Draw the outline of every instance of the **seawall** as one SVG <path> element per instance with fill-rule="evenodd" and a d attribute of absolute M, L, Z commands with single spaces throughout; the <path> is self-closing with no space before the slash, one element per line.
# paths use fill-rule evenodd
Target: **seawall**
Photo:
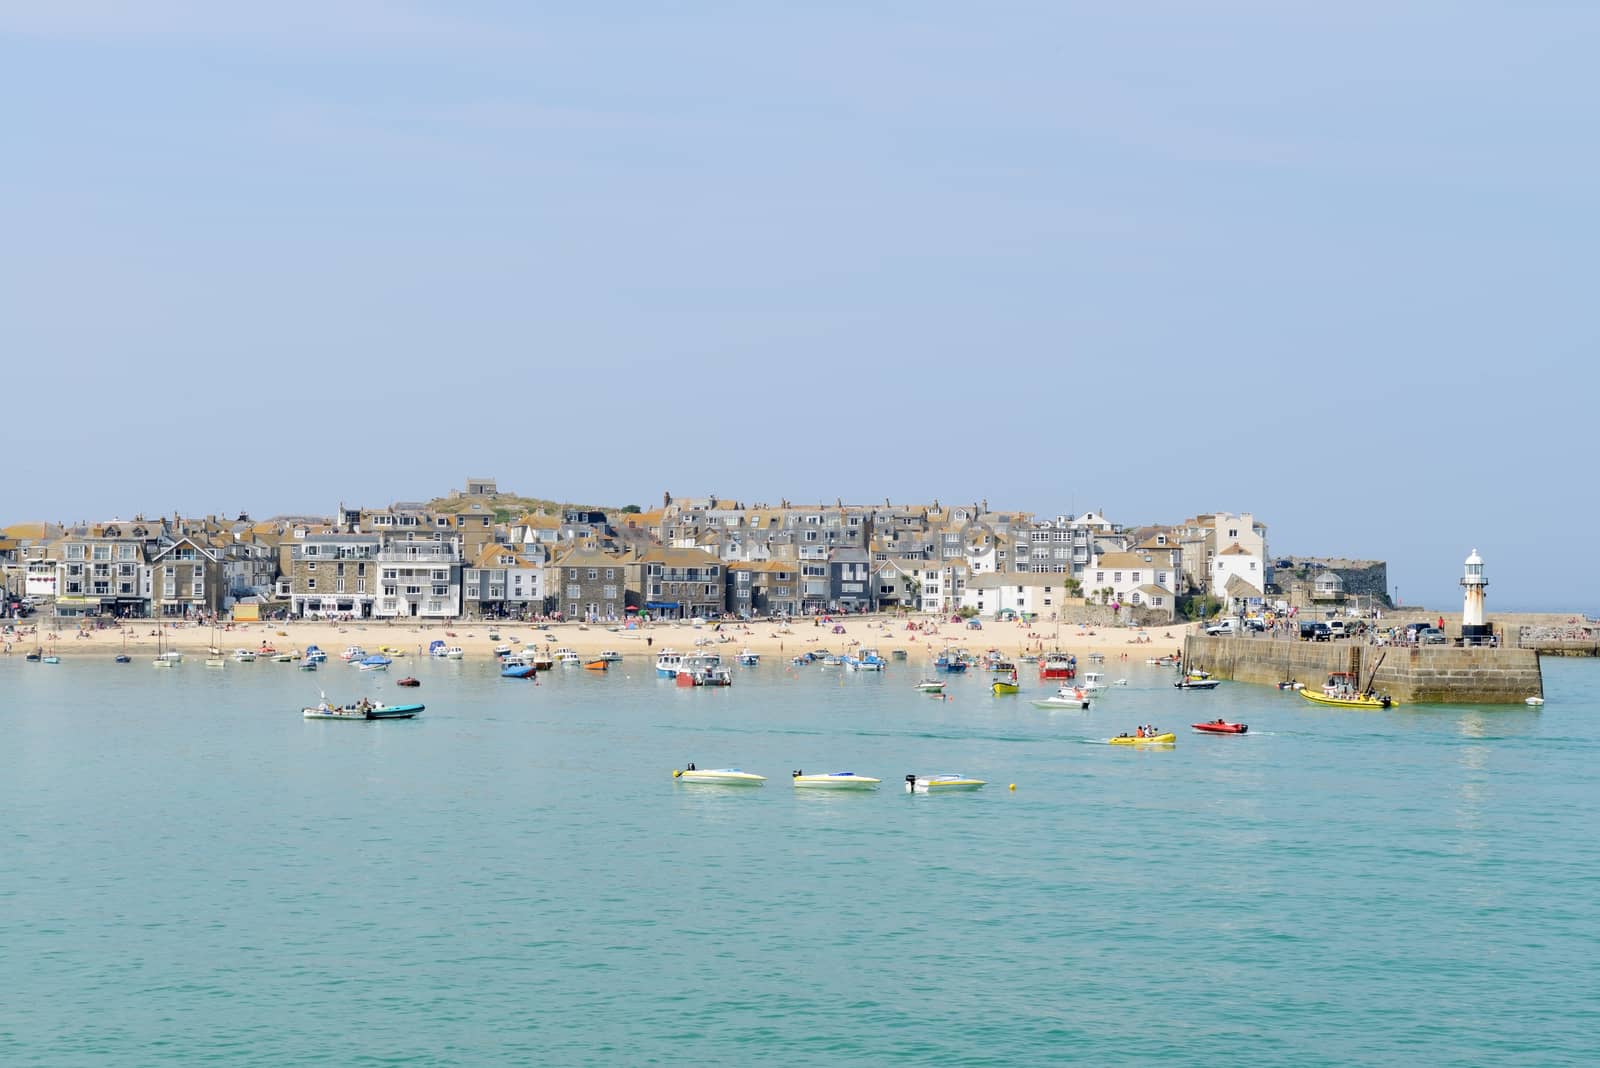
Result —
<path fill-rule="evenodd" d="M 1377 646 L 1344 641 L 1310 642 L 1283 639 L 1190 636 L 1185 639 L 1185 664 L 1208 671 L 1218 679 L 1267 684 L 1293 679 L 1309 686 L 1320 686 L 1331 672 L 1355 672 L 1364 684 L 1371 675 L 1373 688 L 1403 703 L 1520 703 L 1530 696 L 1544 696 L 1538 652 L 1532 649 L 1436 646 Z"/>

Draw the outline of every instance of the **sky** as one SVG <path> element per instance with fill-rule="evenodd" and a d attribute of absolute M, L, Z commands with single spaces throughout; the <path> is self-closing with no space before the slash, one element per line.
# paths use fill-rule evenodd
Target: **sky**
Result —
<path fill-rule="evenodd" d="M 1459 607 L 1462 561 L 1474 547 L 1485 556 L 1491 608 L 1599 612 L 1595 510 L 1583 470 L 1594 457 L 1596 212 L 1599 6 L 1583 3 L 891 3 L 391 3 L 0 0 L 0 446 L 10 460 L 0 490 L 0 523 L 184 512 L 314 513 L 433 496 L 481 475 L 525 495 L 616 505 L 713 494 L 746 500 L 977 501 L 1051 515 L 1097 509 L 1126 524 L 1174 522 L 1201 511 L 1251 511 L 1268 524 L 1271 553 L 1383 558 L 1402 602 Z"/>

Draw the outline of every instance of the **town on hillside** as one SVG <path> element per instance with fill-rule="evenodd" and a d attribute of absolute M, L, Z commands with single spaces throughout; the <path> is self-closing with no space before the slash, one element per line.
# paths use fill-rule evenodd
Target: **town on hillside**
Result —
<path fill-rule="evenodd" d="M 146 516 L 67 524 L 22 521 L 0 530 L 6 616 L 43 611 L 62 617 L 194 619 L 553 619 L 615 621 L 633 618 L 783 617 L 901 611 L 1021 619 L 1098 615 L 1150 626 L 1216 613 L 1249 616 L 1334 604 L 1387 605 L 1383 563 L 1269 556 L 1266 525 L 1249 513 L 1200 514 L 1171 525 L 1125 526 L 1096 511 L 1047 517 L 988 508 L 988 502 L 904 504 L 749 504 L 725 499 L 664 496 L 656 509 L 532 506 L 486 479 L 469 479 L 465 488 L 429 502 L 399 502 L 378 508 L 340 505 L 331 516 Z"/>

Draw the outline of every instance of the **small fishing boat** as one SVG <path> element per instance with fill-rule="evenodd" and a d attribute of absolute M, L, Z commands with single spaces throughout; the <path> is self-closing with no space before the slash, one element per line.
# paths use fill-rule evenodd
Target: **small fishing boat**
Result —
<path fill-rule="evenodd" d="M 384 671 L 392 664 L 392 660 L 388 657 L 381 654 L 373 654 L 363 658 L 360 662 L 359 669 L 363 671 Z"/>
<path fill-rule="evenodd" d="M 1103 663 L 1105 659 L 1105 654 L 1102 652 L 1092 652 L 1087 655 L 1088 660 L 1095 663 Z"/>
<path fill-rule="evenodd" d="M 125 653 L 123 654 L 119 654 L 114 657 L 114 663 L 125 664 L 131 662 L 131 657 Z"/>
<path fill-rule="evenodd" d="M 45 664 L 59 664 L 60 660 L 59 656 L 52 654 L 43 655 L 41 662 Z"/>
<path fill-rule="evenodd" d="M 233 657 L 236 662 L 245 663 L 256 661 L 256 653 L 252 650 L 240 648 L 233 651 Z"/>
<path fill-rule="evenodd" d="M 573 667 L 581 665 L 582 659 L 575 651 L 569 648 L 563 647 L 555 650 L 553 655 L 556 662 L 564 667 Z"/>
<path fill-rule="evenodd" d="M 1081 688 L 1088 691 L 1096 691 L 1104 688 L 1104 677 L 1103 673 L 1090 671 L 1084 673 L 1081 685 Z"/>
<path fill-rule="evenodd" d="M 942 655 L 935 660 L 934 665 L 936 671 L 944 673 L 963 673 L 967 671 L 969 665 L 967 661 L 958 656 Z"/>
<path fill-rule="evenodd" d="M 304 654 L 303 659 L 309 662 L 320 663 L 327 661 L 327 654 L 316 645 L 312 644 L 306 647 Z"/>
<path fill-rule="evenodd" d="M 368 655 L 364 648 L 352 645 L 339 655 L 340 659 L 347 662 L 354 662 L 358 663 Z M 264 649 L 261 651 L 266 654 L 267 650 Z"/>
<path fill-rule="evenodd" d="M 459 646 L 449 646 L 443 654 L 446 659 L 460 660 L 464 658 L 464 650 Z"/>
<path fill-rule="evenodd" d="M 447 652 L 447 647 L 445 642 L 441 639 L 435 639 L 430 642 L 428 648 L 428 653 L 431 657 L 444 658 Z"/>
<path fill-rule="evenodd" d="M 294 662 L 299 658 L 293 653 L 285 652 L 283 653 L 277 653 L 271 656 L 271 661 L 279 663 L 289 663 Z"/>
<path fill-rule="evenodd" d="M 183 654 L 178 651 L 166 651 L 158 655 L 153 661 L 153 666 L 167 668 L 171 668 L 181 665 L 183 658 Z"/>
<path fill-rule="evenodd" d="M 1063 686 L 1054 694 L 1047 698 L 1032 702 L 1035 707 L 1044 709 L 1061 708 L 1069 708 L 1087 710 L 1091 703 L 1091 696 L 1087 691 L 1079 687 L 1071 687 Z"/>
<path fill-rule="evenodd" d="M 738 654 L 737 661 L 740 666 L 758 666 L 760 661 L 760 654 L 754 652 L 747 647 Z"/>
<path fill-rule="evenodd" d="M 815 656 L 809 652 L 791 657 L 791 664 L 794 666 L 807 666 L 815 662 Z"/>
<path fill-rule="evenodd" d="M 1068 654 L 1060 652 L 1053 652 L 1048 654 L 1040 661 L 1039 678 L 1046 680 L 1072 680 L 1076 674 L 1076 659 Z"/>
<path fill-rule="evenodd" d="M 1545 703 L 1545 699 L 1541 696 L 1531 696 L 1525 699 L 1525 704 L 1532 706 L 1541 706 Z"/>
<path fill-rule="evenodd" d="M 858 670 L 871 671 L 883 671 L 886 665 L 886 661 L 875 648 L 868 648 L 860 651 L 856 658 L 857 662 L 856 666 Z"/>
<path fill-rule="evenodd" d="M 1184 676 L 1174 682 L 1174 686 L 1182 690 L 1215 690 L 1219 684 L 1218 680 L 1207 678 L 1196 678 L 1192 676 Z"/>
<path fill-rule="evenodd" d="M 314 671 L 318 669 L 319 661 L 307 659 L 301 661 L 298 668 L 303 671 Z"/>
<path fill-rule="evenodd" d="M 421 704 L 388 705 L 363 699 L 348 706 L 330 705 L 325 698 L 316 707 L 303 708 L 303 717 L 307 719 L 356 720 L 362 721 L 415 718 L 426 707 Z"/>
<path fill-rule="evenodd" d="M 986 781 L 957 774 L 945 774 L 928 776 L 912 773 L 905 776 L 905 788 L 907 793 L 935 793 L 956 792 L 976 790 L 986 785 Z"/>
<path fill-rule="evenodd" d="M 501 668 L 500 674 L 503 678 L 526 679 L 536 675 L 536 669 L 532 665 L 515 658 L 508 658 Z"/>
<path fill-rule="evenodd" d="M 496 656 L 504 657 L 510 654 L 511 650 L 510 646 L 504 644 L 500 644 L 495 647 L 494 652 Z"/>
<path fill-rule="evenodd" d="M 1141 736 L 1124 734 L 1117 737 L 1110 738 L 1109 743 L 1115 745 L 1144 746 L 1151 745 L 1168 745 L 1175 744 L 1176 736 L 1172 731 L 1148 736 Z"/>
<path fill-rule="evenodd" d="M 602 650 L 598 655 L 599 658 L 610 663 L 617 663 L 622 661 L 623 657 L 619 651 L 613 650 Z"/>
<path fill-rule="evenodd" d="M 917 683 L 915 688 L 920 692 L 934 694 L 942 694 L 945 690 L 947 684 L 942 681 L 927 679 L 923 679 Z"/>
<path fill-rule="evenodd" d="M 906 661 L 908 658 L 908 651 L 904 649 L 893 649 L 891 652 L 891 659 L 895 661 Z"/>
<path fill-rule="evenodd" d="M 737 768 L 709 769 L 701 770 L 690 764 L 686 770 L 673 770 L 674 779 L 680 782 L 696 784 L 760 786 L 766 781 L 764 776 L 746 772 Z"/>
<path fill-rule="evenodd" d="M 996 696 L 1017 694 L 1020 689 L 1019 685 L 1014 681 L 1002 680 L 996 680 L 991 683 L 991 691 Z"/>
<path fill-rule="evenodd" d="M 413 677 L 408 676 L 397 680 L 397 685 L 403 687 L 420 687 L 420 681 Z"/>
<path fill-rule="evenodd" d="M 795 770 L 792 774 L 793 785 L 797 788 L 807 788 L 841 790 L 876 790 L 881 783 L 880 779 L 849 772 L 839 772 L 807 775 L 800 770 Z"/>
<path fill-rule="evenodd" d="M 1293 680 L 1287 680 L 1285 681 L 1280 681 L 1277 685 L 1280 690 L 1289 691 L 1297 691 L 1303 690 L 1305 685 Z"/>
<path fill-rule="evenodd" d="M 548 671 L 553 669 L 555 663 L 554 658 L 547 654 L 540 652 L 526 659 L 539 671 Z"/>
<path fill-rule="evenodd" d="M 676 677 L 676 684 L 681 687 L 726 687 L 732 684 L 731 671 L 727 668 L 711 665 L 685 666 Z"/>
<path fill-rule="evenodd" d="M 606 671 L 609 667 L 611 662 L 601 657 L 594 657 L 584 662 L 583 666 L 586 670 L 597 671 Z"/>
<path fill-rule="evenodd" d="M 213 655 L 206 658 L 204 663 L 207 668 L 215 668 L 220 669 L 225 667 L 226 659 L 219 655 Z"/>
<path fill-rule="evenodd" d="M 1191 725 L 1195 731 L 1214 734 L 1247 734 L 1248 728 L 1247 724 L 1239 723 L 1230 723 L 1220 718 L 1216 720 L 1200 723 L 1195 723 Z"/>

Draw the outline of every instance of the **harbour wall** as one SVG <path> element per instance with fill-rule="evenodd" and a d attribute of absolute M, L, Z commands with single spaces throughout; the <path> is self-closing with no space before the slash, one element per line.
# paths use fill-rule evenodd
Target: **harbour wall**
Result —
<path fill-rule="evenodd" d="M 1373 688 L 1403 703 L 1458 703 L 1479 704 L 1520 703 L 1530 696 L 1543 696 L 1539 654 L 1536 650 L 1499 647 L 1379 646 L 1343 641 L 1315 642 L 1249 637 L 1232 638 L 1195 635 L 1185 638 L 1185 665 L 1210 671 L 1218 679 L 1268 684 L 1294 679 L 1308 686 L 1320 686 L 1331 672 L 1355 672 L 1364 684 L 1371 675 Z"/>

